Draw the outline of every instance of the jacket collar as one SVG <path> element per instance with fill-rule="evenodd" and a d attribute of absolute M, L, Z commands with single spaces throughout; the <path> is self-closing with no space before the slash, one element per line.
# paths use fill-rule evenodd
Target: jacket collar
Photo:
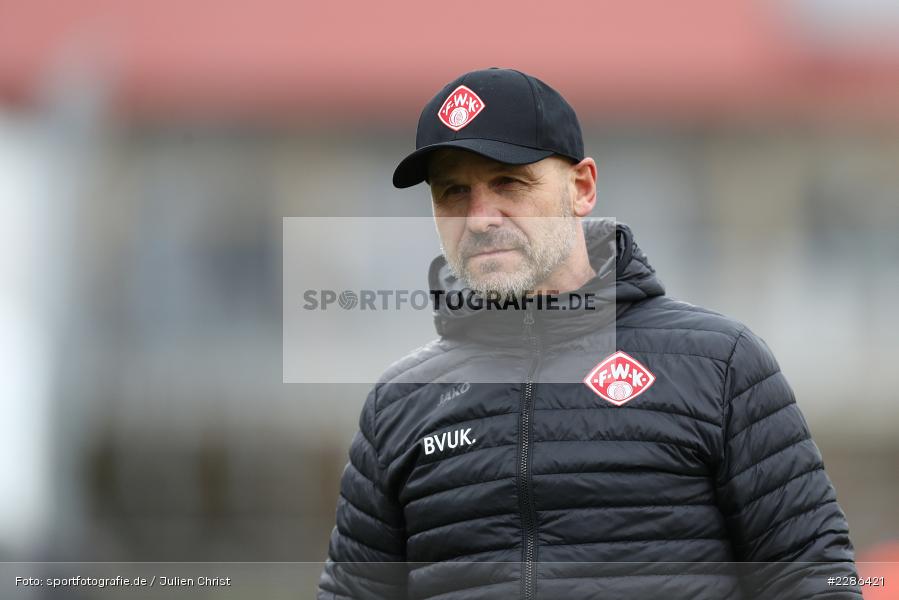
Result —
<path fill-rule="evenodd" d="M 476 342 L 506 346 L 520 344 L 530 324 L 541 338 L 551 343 L 572 339 L 607 326 L 637 301 L 665 294 L 664 287 L 643 252 L 637 245 L 632 232 L 628 226 L 610 219 L 585 219 L 583 224 L 589 259 L 596 275 L 577 290 L 557 295 L 558 305 L 571 306 L 569 299 L 574 295 L 583 300 L 592 294 L 594 310 L 577 309 L 563 310 L 538 307 L 535 301 L 526 307 L 509 307 L 501 310 L 472 308 L 466 301 L 462 308 L 450 308 L 449 303 L 442 301 L 435 307 L 434 320 L 437 331 L 442 337 L 468 339 Z M 456 294 L 456 298 L 470 298 L 473 292 L 453 276 L 444 257 L 440 256 L 432 261 L 429 272 L 429 283 L 431 291 L 440 291 L 442 299 L 448 294 Z"/>

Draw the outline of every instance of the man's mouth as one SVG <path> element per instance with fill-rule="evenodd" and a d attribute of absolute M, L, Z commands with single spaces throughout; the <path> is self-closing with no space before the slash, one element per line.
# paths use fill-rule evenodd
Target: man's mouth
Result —
<path fill-rule="evenodd" d="M 491 249 L 479 251 L 468 255 L 467 259 L 478 257 L 492 257 L 501 255 L 507 253 L 514 252 L 518 252 L 518 248 L 504 248 L 500 249 Z"/>

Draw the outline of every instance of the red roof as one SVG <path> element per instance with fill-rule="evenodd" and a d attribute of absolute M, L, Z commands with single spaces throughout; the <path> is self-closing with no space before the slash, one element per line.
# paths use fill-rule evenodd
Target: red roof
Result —
<path fill-rule="evenodd" d="M 407 121 L 447 81 L 468 69 L 507 65 L 532 73 L 559 89 L 584 117 L 643 118 L 805 115 L 899 119 L 899 48 L 882 46 L 877 37 L 847 45 L 820 43 L 779 4 L 740 0 L 570 0 L 565 3 L 401 0 L 391 3 L 300 2 L 296 0 L 74 0 L 66 3 L 49 0 L 0 0 L 0 103 L 26 106 L 36 101 L 55 75 L 81 71 L 97 75 L 108 84 L 117 110 L 145 116 L 262 117 L 315 122 L 328 117 Z"/>

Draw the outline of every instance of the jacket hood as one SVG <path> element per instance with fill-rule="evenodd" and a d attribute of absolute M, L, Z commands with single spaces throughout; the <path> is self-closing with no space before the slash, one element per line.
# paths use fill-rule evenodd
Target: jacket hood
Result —
<path fill-rule="evenodd" d="M 585 327 L 595 327 L 606 323 L 620 315 L 632 304 L 650 297 L 664 295 L 665 289 L 643 251 L 639 247 L 629 226 L 607 218 L 583 220 L 583 225 L 589 258 L 596 275 L 577 290 L 557 295 L 561 305 L 571 296 L 593 296 L 597 310 L 529 310 L 536 318 L 545 320 L 550 326 L 545 329 L 554 331 L 557 336 L 572 336 Z M 476 337 L 488 336 L 493 341 L 514 324 L 514 331 L 519 331 L 523 309 L 488 310 L 472 308 L 466 304 L 461 307 L 450 307 L 448 302 L 435 302 L 434 318 L 437 331 L 440 335 L 451 337 L 468 335 Z M 429 289 L 445 299 L 450 293 L 469 298 L 473 293 L 451 271 L 445 257 L 441 255 L 432 261 L 429 271 Z"/>

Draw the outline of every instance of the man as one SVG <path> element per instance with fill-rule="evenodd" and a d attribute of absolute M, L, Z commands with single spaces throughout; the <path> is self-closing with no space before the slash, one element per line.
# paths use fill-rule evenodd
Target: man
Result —
<path fill-rule="evenodd" d="M 539 80 L 514 70 L 489 69 L 467 73 L 447 85 L 426 105 L 419 120 L 416 150 L 399 164 L 393 179 L 398 188 L 428 181 L 443 252 L 429 270 L 439 339 L 395 363 L 368 394 L 342 479 L 337 519 L 317 597 L 324 599 L 369 598 L 580 598 L 751 599 L 861 598 L 857 588 L 830 585 L 827 578 L 856 575 L 847 524 L 793 394 L 766 344 L 742 324 L 712 311 L 669 298 L 629 228 L 606 220 L 586 220 L 596 203 L 596 165 L 584 152 L 580 127 L 573 110 L 557 92 Z M 482 301 L 459 311 L 440 301 L 454 293 Z M 568 310 L 548 310 L 551 297 Z"/>

